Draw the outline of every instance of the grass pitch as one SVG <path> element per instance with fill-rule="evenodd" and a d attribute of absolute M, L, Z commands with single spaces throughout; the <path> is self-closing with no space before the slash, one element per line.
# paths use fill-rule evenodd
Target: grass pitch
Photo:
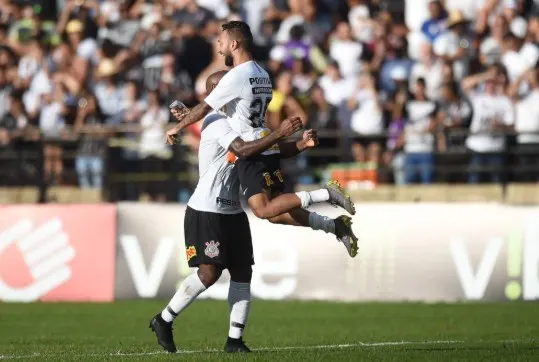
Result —
<path fill-rule="evenodd" d="M 173 355 L 164 353 L 148 327 L 149 319 L 165 305 L 165 301 L 137 301 L 108 304 L 0 304 L 0 359 L 39 360 L 180 360 L 327 361 L 403 361 L 407 360 L 436 361 L 455 360 L 478 361 L 539 361 L 539 303 L 479 304 L 351 304 L 314 302 L 272 302 L 254 301 L 245 339 L 249 346 L 257 351 L 249 355 L 228 355 L 221 352 L 228 330 L 228 304 L 224 301 L 204 301 L 196 301 L 175 323 L 175 340 L 182 353 Z"/>

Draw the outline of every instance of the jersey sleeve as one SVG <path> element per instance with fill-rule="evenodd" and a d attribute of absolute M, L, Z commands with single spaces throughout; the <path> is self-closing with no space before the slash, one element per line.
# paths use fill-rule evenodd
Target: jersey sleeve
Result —
<path fill-rule="evenodd" d="M 240 97 L 244 82 L 238 80 L 233 71 L 229 71 L 219 82 L 210 94 L 205 98 L 205 102 L 211 107 L 215 110 L 218 111 L 224 106 L 233 100 Z"/>
<path fill-rule="evenodd" d="M 230 145 L 236 138 L 240 137 L 230 126 L 227 119 L 222 118 L 212 122 L 207 128 L 205 132 L 209 133 L 208 136 L 213 139 L 216 139 L 220 146 L 228 151 Z"/>

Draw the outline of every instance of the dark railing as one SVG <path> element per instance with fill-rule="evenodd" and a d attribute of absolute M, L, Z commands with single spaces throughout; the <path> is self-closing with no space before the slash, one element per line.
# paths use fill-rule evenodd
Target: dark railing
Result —
<path fill-rule="evenodd" d="M 116 135 L 108 138 L 103 158 L 103 195 L 106 200 L 113 201 L 133 198 L 120 190 L 131 187 L 138 188 L 145 184 L 157 183 L 157 187 L 166 194 L 168 199 L 176 200 L 180 197 L 174 193 L 181 191 L 186 196 L 196 184 L 197 172 L 197 157 L 184 142 L 171 148 L 173 157 L 161 164 L 161 169 L 149 171 L 134 167 L 124 167 L 127 162 L 123 157 L 122 150 L 136 151 L 140 145 L 137 140 L 123 138 L 121 134 L 140 132 L 141 128 L 133 125 L 114 128 L 107 128 L 107 133 Z M 0 148 L 0 185 L 17 186 L 26 185 L 38 187 L 40 191 L 40 202 L 46 202 L 47 188 L 54 184 L 45 178 L 45 162 L 44 147 L 52 143 L 63 147 L 62 160 L 65 164 L 62 178 L 68 184 L 77 185 L 77 177 L 73 161 L 78 157 L 77 146 L 81 134 L 103 133 L 103 128 L 85 127 L 75 134 L 68 128 L 62 137 L 55 137 L 42 138 L 36 141 L 19 139 L 9 152 L 4 148 Z M 445 134 L 448 138 L 459 141 L 457 147 L 450 147 L 446 150 L 433 152 L 435 159 L 433 169 L 436 182 L 467 182 L 466 175 L 470 172 L 496 172 L 502 175 L 501 182 L 520 181 L 523 175 L 533 174 L 536 182 L 539 172 L 539 149 L 524 150 L 512 141 L 517 133 L 502 133 L 508 140 L 507 146 L 501 155 L 504 161 L 498 165 L 477 167 L 472 170 L 469 165 L 470 152 L 463 146 L 465 138 L 471 133 L 461 130 L 454 130 Z M 316 169 L 309 164 L 309 160 L 329 157 L 336 161 L 353 163 L 350 149 L 351 141 L 361 139 L 361 135 L 350 132 L 326 130 L 319 130 L 318 135 L 321 140 L 328 139 L 336 140 L 336 146 L 331 148 L 317 148 L 307 151 L 303 157 L 307 159 L 306 167 L 289 167 L 286 171 L 293 176 L 315 173 Z M 536 159 L 535 163 L 528 165 L 519 164 L 516 160 L 524 154 Z M 380 164 L 377 171 L 381 175 L 389 175 L 392 171 L 388 165 Z M 325 169 L 329 165 L 325 164 L 317 169 Z M 382 181 L 388 178 L 381 176 Z M 524 177 L 528 182 L 530 177 Z M 133 196 L 138 193 L 135 189 Z"/>

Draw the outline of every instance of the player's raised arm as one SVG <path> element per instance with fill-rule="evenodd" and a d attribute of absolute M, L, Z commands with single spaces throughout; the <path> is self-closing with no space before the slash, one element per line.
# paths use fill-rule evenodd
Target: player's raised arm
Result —
<path fill-rule="evenodd" d="M 292 117 L 283 121 L 278 129 L 270 133 L 268 136 L 252 141 L 245 142 L 240 137 L 236 137 L 228 147 L 229 151 L 233 152 L 237 157 L 247 157 L 262 153 L 283 138 L 290 136 L 298 131 L 303 127 L 301 118 L 297 117 Z"/>
<path fill-rule="evenodd" d="M 280 158 L 289 158 L 294 157 L 308 148 L 312 148 L 316 147 L 319 143 L 317 133 L 315 130 L 310 129 L 305 131 L 304 132 L 301 140 L 296 141 L 282 142 L 279 143 L 280 153 Z"/>
<path fill-rule="evenodd" d="M 166 134 L 166 143 L 171 145 L 174 144 L 176 135 L 183 129 L 196 122 L 204 118 L 212 109 L 207 103 L 204 101 L 193 108 L 185 115 L 184 115 L 183 119 L 178 122 L 177 125 L 170 129 Z M 172 111 L 173 115 L 178 118 L 178 116 Z"/>

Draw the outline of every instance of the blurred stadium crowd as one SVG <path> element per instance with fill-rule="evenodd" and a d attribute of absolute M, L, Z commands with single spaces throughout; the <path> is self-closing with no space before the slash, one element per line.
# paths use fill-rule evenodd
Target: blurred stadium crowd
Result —
<path fill-rule="evenodd" d="M 216 53 L 214 42 L 223 21 L 241 19 L 250 24 L 255 40 L 255 56 L 271 73 L 275 91 L 267 116 L 279 118 L 298 115 L 321 134 L 320 148 L 285 164 L 296 182 L 315 182 L 321 177 L 333 176 L 350 185 L 386 183 L 478 182 L 539 181 L 539 1 L 529 0 L 117 0 L 66 0 L 62 1 L 0 0 L 0 183 L 9 186 L 35 182 L 36 178 L 47 184 L 70 184 L 98 188 L 111 183 L 111 174 L 126 176 L 124 185 L 117 199 L 137 199 L 143 190 L 156 199 L 167 199 L 162 190 L 170 172 L 196 173 L 196 162 L 188 162 L 197 148 L 199 128 L 194 127 L 184 137 L 184 145 L 170 148 L 164 144 L 164 133 L 170 118 L 167 105 L 178 98 L 190 107 L 205 97 L 204 81 L 209 74 L 224 67 L 223 59 Z M 190 184 L 187 180 L 179 186 L 189 192 Z M 133 176 L 165 174 L 164 178 Z"/>

